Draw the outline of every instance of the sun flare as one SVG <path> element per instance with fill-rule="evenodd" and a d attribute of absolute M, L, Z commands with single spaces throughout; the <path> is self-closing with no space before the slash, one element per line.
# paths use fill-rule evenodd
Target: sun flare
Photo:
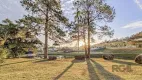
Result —
<path fill-rule="evenodd" d="M 85 43 L 82 41 L 80 41 L 79 44 L 79 46 L 83 46 Z"/>

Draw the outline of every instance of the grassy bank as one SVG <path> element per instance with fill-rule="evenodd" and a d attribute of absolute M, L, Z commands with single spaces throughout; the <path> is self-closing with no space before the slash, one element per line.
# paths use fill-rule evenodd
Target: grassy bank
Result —
<path fill-rule="evenodd" d="M 142 48 L 108 48 L 104 50 L 101 50 L 105 53 L 109 53 L 120 54 L 142 54 Z"/>
<path fill-rule="evenodd" d="M 114 54 L 115 58 L 118 59 L 119 59 L 134 60 L 137 55 L 142 54 L 142 49 L 140 48 L 122 48 L 124 49 L 120 48 L 115 48 L 117 49 L 109 49 L 99 50 L 91 52 L 91 57 L 94 58 L 102 58 L 102 55 L 105 54 Z M 67 53 L 55 52 L 57 53 L 50 53 L 49 55 L 53 56 L 57 56 L 61 55 L 67 58 L 72 58 L 77 55 L 83 55 L 86 53 L 82 52 L 77 53 L 79 52 Z"/>
<path fill-rule="evenodd" d="M 142 54 L 142 48 L 122 48 L 108 49 L 108 48 L 104 50 L 100 50 L 95 53 L 99 52 L 103 52 L 100 54 L 91 54 L 91 57 L 94 58 L 101 58 L 103 54 L 114 54 L 115 58 L 118 59 L 124 59 L 128 60 L 126 59 L 130 60 L 134 60 L 137 55 Z"/>

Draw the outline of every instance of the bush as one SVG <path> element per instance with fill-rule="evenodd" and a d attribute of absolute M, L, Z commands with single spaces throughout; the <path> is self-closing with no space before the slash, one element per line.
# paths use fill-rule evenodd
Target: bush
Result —
<path fill-rule="evenodd" d="M 12 47 L 14 48 L 9 49 L 10 53 L 8 56 L 10 58 L 17 58 L 21 56 L 19 55 L 25 54 L 26 51 L 24 49 L 16 47 Z"/>
<path fill-rule="evenodd" d="M 81 55 L 79 56 L 75 56 L 75 59 L 78 60 L 85 60 L 85 56 Z"/>
<path fill-rule="evenodd" d="M 0 49 L 0 63 L 3 63 L 5 58 L 7 58 L 7 57 L 9 53 L 8 49 Z"/>
<path fill-rule="evenodd" d="M 102 56 L 104 60 L 113 60 L 114 59 L 114 55 L 110 54 L 106 54 Z"/>
<path fill-rule="evenodd" d="M 54 56 L 49 56 L 48 60 L 56 60 L 58 58 Z"/>
<path fill-rule="evenodd" d="M 142 54 L 139 55 L 135 57 L 135 62 L 139 64 L 142 64 Z"/>

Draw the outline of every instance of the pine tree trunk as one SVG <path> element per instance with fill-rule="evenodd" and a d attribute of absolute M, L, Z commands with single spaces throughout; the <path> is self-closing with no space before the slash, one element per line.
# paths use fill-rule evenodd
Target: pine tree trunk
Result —
<path fill-rule="evenodd" d="M 48 51 L 48 35 L 47 28 L 44 30 L 46 30 L 45 33 L 45 43 L 44 54 L 44 58 L 47 59 Z"/>
<path fill-rule="evenodd" d="M 79 20 L 78 11 L 78 7 L 77 9 L 77 13 L 78 23 L 77 28 L 78 26 L 78 54 L 79 52 L 79 44 L 80 40 L 79 35 Z"/>
<path fill-rule="evenodd" d="M 83 34 L 84 44 L 85 56 L 87 59 L 87 49 L 86 40 L 85 33 L 85 29 L 83 29 Z"/>
<path fill-rule="evenodd" d="M 90 31 L 88 27 L 88 54 L 87 58 L 90 58 Z"/>
<path fill-rule="evenodd" d="M 89 6 L 88 8 L 87 15 L 88 13 L 87 18 L 88 30 L 88 53 L 87 58 L 90 58 L 90 17 Z M 89 0 L 87 0 L 87 1 L 88 1 Z"/>
<path fill-rule="evenodd" d="M 44 53 L 44 59 L 47 59 L 48 55 L 48 16 L 49 18 L 48 13 L 48 6 L 46 12 L 46 17 L 45 30 L 45 46 L 44 50 L 45 48 Z"/>
<path fill-rule="evenodd" d="M 79 52 L 79 41 L 80 43 L 79 34 L 79 25 L 78 28 L 78 54 Z"/>

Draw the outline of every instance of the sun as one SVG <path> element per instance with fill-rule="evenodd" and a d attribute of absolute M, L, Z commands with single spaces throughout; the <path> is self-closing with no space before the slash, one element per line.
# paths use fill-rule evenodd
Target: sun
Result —
<path fill-rule="evenodd" d="M 83 46 L 85 43 L 82 41 L 80 41 L 79 44 L 79 46 Z"/>

